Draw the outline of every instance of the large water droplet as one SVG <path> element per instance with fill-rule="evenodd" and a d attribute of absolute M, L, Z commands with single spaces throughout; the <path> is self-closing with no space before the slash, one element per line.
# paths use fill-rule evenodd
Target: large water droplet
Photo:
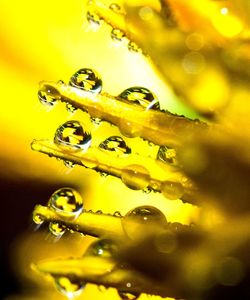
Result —
<path fill-rule="evenodd" d="M 147 88 L 141 87 L 136 87 L 138 86 L 134 87 L 131 87 L 123 91 L 119 96 L 121 99 L 129 101 L 134 103 L 139 104 L 148 110 L 149 109 L 159 110 L 160 109 L 159 104 L 159 102 L 155 95 L 149 90 Z"/>
<path fill-rule="evenodd" d="M 62 125 L 58 128 L 55 134 L 54 141 L 54 143 L 63 148 L 64 150 L 69 151 L 85 151 L 90 147 L 91 143 L 91 135 L 89 132 L 85 131 L 83 127 L 80 123 L 79 121 L 71 120 L 73 121 L 68 121 Z"/>
<path fill-rule="evenodd" d="M 184 189 L 181 183 L 178 182 L 166 181 L 161 184 L 161 191 L 164 196 L 168 199 L 172 200 L 176 200 L 182 197 L 184 193 Z"/>
<path fill-rule="evenodd" d="M 75 218 L 79 216 L 79 215 L 83 210 L 83 203 L 82 198 L 78 192 L 71 188 L 69 188 L 65 187 L 58 190 L 53 193 L 49 200 L 48 205 L 51 208 L 58 214 L 61 216 L 66 217 L 73 217 Z"/>
<path fill-rule="evenodd" d="M 121 178 L 125 185 L 134 190 L 138 190 L 143 189 L 147 187 L 150 181 L 150 175 L 147 169 L 142 166 L 134 164 L 128 166 L 123 169 L 121 174 Z"/>
<path fill-rule="evenodd" d="M 108 239 L 101 239 L 97 241 L 92 243 L 87 250 L 84 255 L 85 256 L 94 256 L 109 257 L 113 257 L 114 253 L 117 252 L 117 245 L 112 241 Z"/>
<path fill-rule="evenodd" d="M 56 221 L 51 221 L 49 224 L 49 229 L 51 233 L 55 236 L 59 238 L 64 234 L 66 230 L 66 226 L 63 224 Z"/>
<path fill-rule="evenodd" d="M 61 96 L 58 90 L 55 88 L 49 85 L 43 85 L 43 86 L 38 92 L 38 98 L 40 102 L 44 105 L 51 107 L 55 105 L 57 100 L 60 100 L 61 98 Z"/>
<path fill-rule="evenodd" d="M 95 70 L 87 68 L 83 68 L 76 72 L 71 78 L 69 82 L 69 86 L 70 85 L 77 88 L 95 93 L 100 93 L 102 89 L 102 81 L 99 75 Z"/>
<path fill-rule="evenodd" d="M 80 295 L 85 285 L 86 284 L 82 281 L 76 278 L 63 276 L 55 276 L 54 278 L 55 282 L 55 286 L 58 291 L 65 296 L 66 296 L 71 299 Z"/>
<path fill-rule="evenodd" d="M 112 136 L 108 138 L 99 145 L 100 148 L 105 150 L 115 152 L 118 154 L 129 154 L 131 153 L 131 149 L 127 146 L 125 141 L 124 141 L 122 137 L 118 136 Z"/>
<path fill-rule="evenodd" d="M 176 165 L 177 164 L 176 155 L 176 151 L 175 149 L 168 146 L 160 146 L 157 155 L 157 160 L 162 161 L 162 162 Z"/>
<path fill-rule="evenodd" d="M 113 28 L 111 32 L 111 38 L 115 41 L 119 41 L 119 42 L 123 40 L 125 36 L 125 34 L 122 30 L 115 28 Z"/>
<path fill-rule="evenodd" d="M 122 300 L 135 300 L 139 298 L 140 294 L 141 293 L 132 293 L 128 292 L 118 291 L 118 294 Z"/>

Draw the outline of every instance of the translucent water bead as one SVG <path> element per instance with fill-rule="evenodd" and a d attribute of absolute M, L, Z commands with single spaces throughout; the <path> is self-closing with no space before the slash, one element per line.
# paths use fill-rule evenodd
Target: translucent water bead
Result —
<path fill-rule="evenodd" d="M 166 146 L 160 146 L 157 155 L 157 160 L 161 161 L 165 163 L 176 165 L 177 165 L 176 152 L 176 150 L 174 148 Z"/>
<path fill-rule="evenodd" d="M 102 81 L 99 75 L 95 70 L 87 68 L 82 68 L 74 74 L 71 78 L 68 84 L 74 87 L 95 93 L 100 93 L 102 89 Z"/>
<path fill-rule="evenodd" d="M 42 89 L 39 89 L 38 94 L 38 98 L 41 103 L 46 106 L 51 107 L 55 105 L 57 101 L 61 99 L 61 96 L 57 89 L 56 89 L 53 87 L 48 85 L 44 85 Z"/>
<path fill-rule="evenodd" d="M 131 152 L 131 148 L 128 147 L 122 137 L 118 136 L 111 136 L 102 142 L 99 146 L 101 149 L 113 152 L 115 152 L 118 154 L 130 154 Z"/>
<path fill-rule="evenodd" d="M 149 90 L 147 88 L 141 87 L 135 86 L 137 87 L 131 87 L 123 91 L 119 96 L 121 99 L 132 102 L 138 104 L 139 104 L 145 108 L 146 109 L 151 109 L 158 110 L 160 109 L 159 102 L 155 95 Z"/>
<path fill-rule="evenodd" d="M 70 217 L 77 218 L 79 215 L 83 210 L 83 203 L 82 198 L 78 192 L 72 188 L 64 187 L 54 192 L 50 198 L 48 203 L 48 207 L 52 208 L 55 212 L 61 216 L 66 217 Z"/>
<path fill-rule="evenodd" d="M 63 224 L 55 221 L 51 221 L 49 224 L 49 231 L 50 231 L 52 235 L 57 236 L 55 237 L 59 238 L 64 234 L 66 230 L 66 226 Z"/>
<path fill-rule="evenodd" d="M 133 165 L 126 166 L 122 171 L 121 176 L 121 178 L 124 184 L 130 188 L 134 190 L 138 190 L 146 188 L 149 185 L 150 181 L 150 175 L 148 170 L 142 166 L 140 165 L 133 164 Z"/>
<path fill-rule="evenodd" d="M 85 286 L 85 282 L 82 281 L 76 278 L 63 276 L 54 276 L 54 281 L 56 289 L 62 294 L 70 299 L 76 297 L 80 295 L 83 290 L 83 289 Z"/>
<path fill-rule="evenodd" d="M 132 293 L 120 291 L 118 291 L 118 293 L 119 297 L 123 300 L 135 300 L 139 298 L 140 294 L 138 293 Z"/>
<path fill-rule="evenodd" d="M 84 256 L 98 256 L 105 257 L 110 258 L 108 257 L 113 257 L 114 253 L 117 252 L 117 246 L 114 242 L 109 239 L 100 239 L 100 240 L 93 242 L 89 247 L 85 253 Z"/>
<path fill-rule="evenodd" d="M 56 131 L 54 138 L 54 143 L 63 149 L 67 151 L 85 151 L 90 147 L 92 139 L 91 135 L 89 132 L 85 131 L 83 127 L 79 121 L 71 120 L 73 121 L 68 121 L 59 127 Z"/>

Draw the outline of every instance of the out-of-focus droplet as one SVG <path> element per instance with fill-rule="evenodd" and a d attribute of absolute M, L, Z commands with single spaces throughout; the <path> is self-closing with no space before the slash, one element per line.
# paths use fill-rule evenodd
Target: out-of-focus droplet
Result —
<path fill-rule="evenodd" d="M 83 90 L 88 91 L 95 93 L 100 93 L 102 89 L 102 81 L 99 74 L 94 70 L 89 68 L 83 68 L 79 70 L 70 78 L 69 85 Z"/>
<path fill-rule="evenodd" d="M 189 35 L 188 35 L 185 41 L 186 45 L 190 50 L 195 51 L 199 51 L 204 45 L 204 39 L 202 35 L 198 33 L 193 33 Z"/>
<path fill-rule="evenodd" d="M 33 222 L 38 225 L 42 225 L 44 223 L 44 219 L 42 215 L 35 213 L 33 215 Z"/>
<path fill-rule="evenodd" d="M 176 157 L 176 153 L 175 149 L 168 146 L 160 146 L 157 155 L 157 160 L 161 161 L 165 163 L 174 164 L 174 165 L 177 164 Z"/>
<path fill-rule="evenodd" d="M 73 121 L 68 121 L 62 125 L 58 128 L 55 134 L 54 141 L 55 144 L 67 151 L 85 151 L 90 147 L 92 138 L 90 133 L 84 130 L 83 126 L 81 125 L 79 121 L 71 120 Z"/>
<path fill-rule="evenodd" d="M 103 20 L 102 19 L 99 15 L 92 11 L 87 11 L 87 16 L 86 16 L 88 21 L 90 24 L 91 25 L 99 27 L 101 24 Z"/>
<path fill-rule="evenodd" d="M 57 101 L 61 99 L 61 96 L 58 90 L 55 88 L 49 85 L 44 85 L 40 90 L 39 88 L 38 94 L 38 98 L 41 103 L 46 106 L 51 107 L 55 105 Z"/>
<path fill-rule="evenodd" d="M 154 244 L 158 252 L 167 254 L 171 253 L 175 251 L 178 245 L 175 233 L 174 233 L 169 230 L 166 230 L 156 235 L 154 239 Z"/>
<path fill-rule="evenodd" d="M 177 182 L 168 181 L 164 181 L 161 185 L 161 191 L 162 193 L 167 199 L 172 200 L 176 200 L 182 197 L 184 193 L 184 189 L 181 183 Z"/>
<path fill-rule="evenodd" d="M 59 238 L 64 234 L 66 230 L 66 226 L 63 224 L 56 221 L 51 221 L 49 224 L 49 229 L 51 233 L 55 236 Z"/>
<path fill-rule="evenodd" d="M 111 3 L 109 7 L 110 9 L 111 10 L 117 13 L 120 13 L 121 12 L 121 8 L 120 5 L 119 5 L 116 3 Z"/>
<path fill-rule="evenodd" d="M 120 41 L 118 42 L 122 41 L 125 36 L 125 34 L 122 30 L 115 28 L 113 28 L 111 32 L 111 38 L 115 41 Z"/>
<path fill-rule="evenodd" d="M 70 277 L 62 276 L 56 276 L 54 277 L 55 285 L 56 289 L 62 294 L 70 299 L 71 299 L 80 295 L 82 291 L 85 286 L 85 283 L 82 281 L 78 279 L 74 279 Z"/>
<path fill-rule="evenodd" d="M 196 75 L 202 72 L 204 69 L 206 65 L 205 59 L 203 55 L 201 53 L 194 51 L 187 53 L 184 57 L 182 61 L 182 66 L 185 72 L 192 75 Z"/>
<path fill-rule="evenodd" d="M 70 169 L 72 169 L 75 165 L 76 164 L 71 161 L 65 160 L 63 162 L 66 167 Z"/>
<path fill-rule="evenodd" d="M 66 109 L 69 113 L 73 113 L 78 109 L 72 105 L 73 104 L 67 103 L 66 105 Z"/>
<path fill-rule="evenodd" d="M 139 16 L 142 20 L 147 21 L 153 20 L 152 19 L 154 15 L 154 13 L 151 7 L 147 6 L 142 6 L 144 7 L 140 8 L 139 12 Z"/>
<path fill-rule="evenodd" d="M 125 141 L 124 141 L 122 137 L 118 136 L 112 136 L 108 138 L 99 145 L 99 149 L 100 148 L 107 151 L 115 152 L 118 154 L 129 154 L 131 153 L 131 149 L 127 146 Z"/>
<path fill-rule="evenodd" d="M 101 239 L 97 241 L 92 243 L 87 250 L 84 255 L 85 256 L 98 256 L 105 257 L 110 258 L 108 257 L 113 257 L 114 253 L 117 252 L 117 245 L 112 241 L 108 239 Z"/>
<path fill-rule="evenodd" d="M 146 188 L 149 185 L 150 181 L 150 174 L 148 170 L 144 167 L 139 165 L 133 164 L 134 165 L 129 165 L 127 166 L 122 170 L 121 177 L 122 180 L 125 185 L 134 190 L 138 190 Z"/>
<path fill-rule="evenodd" d="M 55 212 L 61 216 L 66 217 L 73 217 L 75 218 L 79 216 L 79 215 L 83 210 L 83 203 L 82 198 L 78 192 L 71 188 L 66 187 L 58 190 L 54 192 L 50 198 L 48 203 L 48 207 L 52 208 Z"/>
<path fill-rule="evenodd" d="M 131 40 L 128 44 L 128 50 L 132 52 L 136 52 L 139 53 L 137 52 L 142 52 L 141 48 L 134 42 L 132 41 Z"/>
<path fill-rule="evenodd" d="M 131 87 L 123 91 L 119 96 L 120 99 L 128 101 L 138 104 L 139 104 L 148 110 L 149 109 L 159 110 L 160 109 L 159 102 L 155 95 L 148 89 L 143 87 L 139 87 L 138 86 L 134 87 Z"/>
<path fill-rule="evenodd" d="M 138 293 L 132 293 L 128 292 L 118 291 L 118 293 L 119 297 L 123 300 L 135 300 L 139 298 L 140 294 Z"/>

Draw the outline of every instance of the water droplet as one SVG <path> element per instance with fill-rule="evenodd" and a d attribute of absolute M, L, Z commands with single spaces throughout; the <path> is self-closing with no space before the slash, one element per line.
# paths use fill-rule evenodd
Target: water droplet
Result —
<path fill-rule="evenodd" d="M 71 78 L 69 82 L 69 86 L 70 85 L 77 88 L 95 93 L 100 93 L 102 89 L 102 81 L 99 75 L 95 70 L 87 68 L 82 68 L 74 74 Z"/>
<path fill-rule="evenodd" d="M 52 208 L 55 212 L 61 216 L 66 217 L 73 217 L 75 218 L 79 216 L 79 215 L 83 210 L 83 203 L 82 198 L 78 192 L 71 188 L 64 187 L 54 192 L 50 198 L 48 203 L 48 207 Z"/>
<path fill-rule="evenodd" d="M 91 122 L 95 125 L 99 126 L 101 124 L 102 120 L 102 119 L 94 117 L 90 117 Z"/>
<path fill-rule="evenodd" d="M 160 146 L 157 155 L 157 160 L 162 161 L 162 162 L 176 165 L 177 164 L 176 157 L 176 151 L 175 149 L 168 146 Z"/>
<path fill-rule="evenodd" d="M 139 104 L 145 108 L 146 110 L 151 109 L 158 110 L 160 109 L 159 102 L 155 95 L 149 90 L 147 88 L 141 87 L 136 87 L 138 86 L 134 87 L 131 87 L 123 91 L 119 96 L 121 99 L 129 101 L 134 103 Z"/>
<path fill-rule="evenodd" d="M 73 113 L 78 109 L 76 108 L 72 105 L 73 104 L 68 103 L 67 102 L 66 107 L 66 108 L 69 113 Z"/>
<path fill-rule="evenodd" d="M 91 25 L 98 26 L 98 28 L 101 24 L 103 20 L 102 19 L 99 15 L 92 11 L 87 11 L 87 16 L 86 16 L 88 21 Z"/>
<path fill-rule="evenodd" d="M 61 98 L 61 96 L 58 90 L 55 88 L 49 85 L 43 85 L 42 90 L 41 88 L 38 92 L 38 98 L 40 102 L 44 105 L 51 107 L 55 105 L 57 100 L 60 100 Z"/>
<path fill-rule="evenodd" d="M 113 215 L 113 216 L 118 217 L 122 217 L 121 213 L 119 211 L 115 211 Z"/>
<path fill-rule="evenodd" d="M 121 117 L 118 125 L 119 127 L 120 132 L 126 137 L 130 137 L 130 138 L 139 136 L 142 128 L 141 125 L 135 123 L 125 119 Z"/>
<path fill-rule="evenodd" d="M 91 135 L 89 132 L 85 131 L 83 127 L 80 123 L 81 122 L 77 121 L 71 120 L 73 121 L 68 121 L 62 125 L 58 128 L 55 134 L 54 141 L 55 144 L 63 148 L 64 150 L 69 151 L 85 151 L 90 147 L 91 141 Z"/>
<path fill-rule="evenodd" d="M 106 291 L 106 287 L 102 285 L 99 285 L 98 288 L 99 291 L 103 293 L 104 292 Z"/>
<path fill-rule="evenodd" d="M 122 300 L 135 300 L 139 298 L 140 294 L 141 293 L 134 293 L 126 292 L 118 291 L 118 294 Z"/>
<path fill-rule="evenodd" d="M 127 146 L 125 141 L 124 141 L 122 137 L 118 136 L 111 136 L 101 143 L 99 146 L 101 149 L 113 152 L 115 152 L 118 154 L 129 154 L 131 153 L 131 149 Z"/>
<path fill-rule="evenodd" d="M 44 223 L 44 219 L 42 215 L 40 214 L 34 213 L 33 216 L 33 222 L 38 225 L 42 225 Z"/>
<path fill-rule="evenodd" d="M 206 62 L 204 57 L 201 53 L 194 51 L 192 51 L 185 55 L 182 61 L 182 66 L 183 68 L 186 73 L 196 75 L 202 72 L 204 69 L 206 65 Z"/>
<path fill-rule="evenodd" d="M 121 8 L 120 5 L 119 5 L 116 3 L 111 3 L 109 7 L 110 9 L 111 10 L 117 13 L 120 13 L 121 12 Z"/>
<path fill-rule="evenodd" d="M 55 282 L 55 286 L 58 291 L 65 296 L 69 297 L 67 298 L 72 298 L 76 297 L 80 295 L 82 291 L 85 286 L 85 283 L 82 281 L 76 278 L 63 276 L 55 276 L 54 278 Z"/>
<path fill-rule="evenodd" d="M 51 233 L 55 236 L 59 238 L 64 234 L 66 230 L 66 226 L 63 224 L 59 223 L 56 221 L 51 221 L 49 224 L 49 229 Z"/>
<path fill-rule="evenodd" d="M 161 184 L 161 191 L 162 193 L 166 198 L 170 200 L 174 200 L 178 199 L 182 197 L 184 192 L 184 189 L 181 183 L 178 182 L 166 181 Z"/>
<path fill-rule="evenodd" d="M 103 214 L 102 210 L 98 210 L 97 209 L 96 214 Z"/>
<path fill-rule="evenodd" d="M 121 174 L 121 178 L 124 184 L 128 186 L 130 188 L 134 190 L 138 190 L 146 188 L 150 182 L 150 175 L 147 169 L 142 166 L 134 164 L 128 166 L 123 169 Z"/>
<path fill-rule="evenodd" d="M 111 32 L 111 38 L 115 41 L 120 41 L 118 42 L 122 41 L 125 36 L 125 34 L 122 30 L 115 28 L 113 28 Z"/>
<path fill-rule="evenodd" d="M 112 257 L 117 250 L 117 245 L 112 241 L 108 239 L 101 239 L 97 241 L 92 243 L 87 250 L 84 255 L 85 256 L 95 256 L 108 257 Z"/>
<path fill-rule="evenodd" d="M 141 53 L 142 51 L 141 49 L 135 42 L 131 41 L 128 43 L 128 50 L 132 52 L 134 52 Z"/>
<path fill-rule="evenodd" d="M 71 161 L 65 160 L 63 162 L 66 167 L 70 169 L 72 169 L 75 165 L 76 164 Z"/>

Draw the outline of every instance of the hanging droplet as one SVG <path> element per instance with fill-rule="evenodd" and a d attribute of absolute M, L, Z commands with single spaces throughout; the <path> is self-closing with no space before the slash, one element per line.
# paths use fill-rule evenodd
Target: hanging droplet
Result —
<path fill-rule="evenodd" d="M 160 146 L 157 155 L 157 160 L 162 161 L 162 162 L 176 165 L 177 164 L 176 155 L 176 151 L 175 149 L 168 146 Z"/>
<path fill-rule="evenodd" d="M 98 73 L 92 69 L 86 68 L 82 68 L 74 74 L 71 78 L 69 82 L 69 85 L 83 90 L 88 91 L 95 93 L 100 93 L 102 89 L 102 81 Z"/>
<path fill-rule="evenodd" d="M 76 278 L 63 276 L 55 276 L 54 278 L 55 282 L 55 286 L 58 291 L 62 294 L 70 299 L 76 297 L 80 295 L 83 290 L 84 286 L 85 288 L 85 283 L 82 281 Z"/>
<path fill-rule="evenodd" d="M 113 216 L 118 217 L 122 217 L 121 213 L 119 211 L 115 211 L 113 215 Z"/>
<path fill-rule="evenodd" d="M 121 177 L 122 180 L 125 185 L 134 190 L 138 190 L 146 188 L 150 182 L 150 175 L 147 169 L 142 166 L 134 164 L 135 165 L 130 165 L 126 167 L 122 170 Z"/>
<path fill-rule="evenodd" d="M 63 224 L 59 223 L 56 221 L 51 221 L 49 224 L 49 229 L 51 233 L 55 236 L 59 238 L 64 234 L 66 230 L 66 226 Z"/>
<path fill-rule="evenodd" d="M 42 215 L 40 214 L 34 213 L 33 216 L 33 222 L 38 225 L 42 225 L 44 223 L 44 219 Z"/>
<path fill-rule="evenodd" d="M 103 20 L 102 19 L 99 15 L 92 11 L 87 11 L 87 16 L 86 14 L 87 19 L 90 24 L 90 25 L 99 27 L 101 24 Z"/>
<path fill-rule="evenodd" d="M 141 87 L 136 87 L 138 86 L 134 87 L 131 87 L 123 91 L 119 96 L 121 99 L 129 101 L 134 103 L 139 104 L 145 108 L 146 110 L 151 109 L 158 110 L 160 109 L 159 102 L 155 95 L 149 90 L 147 88 Z"/>
<path fill-rule="evenodd" d="M 102 120 L 102 119 L 94 117 L 90 117 L 91 122 L 95 125 L 99 126 L 101 124 Z"/>
<path fill-rule="evenodd" d="M 65 160 L 63 162 L 66 167 L 70 169 L 74 169 L 73 168 L 75 165 L 76 164 L 71 161 Z"/>
<path fill-rule="evenodd" d="M 115 41 L 120 41 L 118 42 L 122 41 L 125 36 L 125 34 L 122 30 L 115 28 L 113 28 L 111 32 L 111 38 Z"/>
<path fill-rule="evenodd" d="M 72 105 L 73 104 L 67 103 L 66 105 L 66 109 L 69 113 L 73 113 L 78 109 Z"/>
<path fill-rule="evenodd" d="M 92 243 L 87 250 L 84 255 L 85 256 L 95 256 L 108 257 L 112 257 L 117 250 L 117 245 L 112 241 L 108 239 L 101 239 L 97 241 Z"/>
<path fill-rule="evenodd" d="M 142 126 L 134 122 L 132 122 L 121 117 L 119 121 L 118 126 L 120 131 L 125 137 L 129 137 L 130 138 L 140 136 L 140 133 L 142 129 Z"/>
<path fill-rule="evenodd" d="M 132 52 L 138 52 L 136 53 L 140 52 L 141 54 L 142 50 L 141 49 L 135 42 L 131 41 L 128 43 L 128 50 Z"/>
<path fill-rule="evenodd" d="M 117 13 L 120 13 L 121 12 L 121 8 L 120 5 L 119 5 L 116 3 L 111 3 L 109 7 L 110 9 L 111 10 Z"/>
<path fill-rule="evenodd" d="M 38 92 L 38 98 L 40 102 L 44 105 L 51 107 L 55 105 L 57 101 L 61 99 L 61 96 L 58 90 L 55 88 L 49 85 L 43 85 L 43 86 Z"/>
<path fill-rule="evenodd" d="M 125 141 L 124 141 L 122 137 L 118 136 L 111 136 L 102 142 L 99 146 L 101 149 L 113 152 L 115 152 L 118 154 L 129 154 L 131 153 L 131 149 L 127 146 Z"/>
<path fill-rule="evenodd" d="M 65 187 L 58 190 L 53 193 L 49 200 L 48 205 L 48 206 L 61 216 L 66 217 L 73 217 L 75 218 L 79 216 L 83 210 L 83 203 L 82 198 L 78 192 L 71 188 L 69 188 Z"/>
<path fill-rule="evenodd" d="M 178 182 L 166 181 L 161 184 L 161 191 L 164 196 L 168 199 L 170 200 L 174 200 L 178 199 L 182 197 L 184 193 L 184 189 L 181 183 Z"/>
<path fill-rule="evenodd" d="M 122 300 L 135 300 L 139 298 L 140 294 L 141 293 L 134 293 L 126 292 L 118 291 L 118 294 Z"/>
<path fill-rule="evenodd" d="M 81 125 L 79 121 L 71 120 L 73 121 L 68 121 L 62 125 L 58 128 L 55 134 L 54 141 L 55 144 L 63 148 L 64 150 L 69 151 L 85 151 L 90 147 L 92 138 L 90 133 L 84 130 L 83 126 Z"/>

